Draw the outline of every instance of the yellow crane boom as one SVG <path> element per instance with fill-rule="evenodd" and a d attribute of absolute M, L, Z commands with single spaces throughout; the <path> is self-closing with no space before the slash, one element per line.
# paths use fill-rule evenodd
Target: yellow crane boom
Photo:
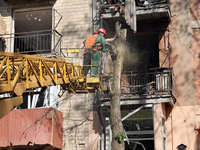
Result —
<path fill-rule="evenodd" d="M 99 78 L 86 78 L 83 74 L 82 69 L 80 65 L 74 65 L 71 63 L 67 63 L 65 59 L 60 59 L 40 57 L 31 55 L 25 55 L 16 53 L 0 52 L 0 95 L 10 93 L 13 97 L 6 98 L 2 96 L 2 99 L 0 99 L 0 118 L 9 112 L 15 107 L 23 103 L 23 99 L 22 94 L 23 96 L 24 91 L 41 87 L 42 88 L 41 93 L 49 86 L 56 85 L 60 85 L 64 89 L 74 93 L 81 92 L 94 92 L 95 88 L 99 88 Z"/>

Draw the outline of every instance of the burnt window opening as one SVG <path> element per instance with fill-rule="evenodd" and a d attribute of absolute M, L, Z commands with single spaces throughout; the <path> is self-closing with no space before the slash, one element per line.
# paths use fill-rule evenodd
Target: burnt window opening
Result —
<path fill-rule="evenodd" d="M 136 35 L 131 35 L 126 39 L 128 39 L 127 42 L 129 49 L 129 50 L 125 56 L 124 67 L 124 71 L 147 71 L 151 68 L 154 68 L 159 67 L 159 51 L 158 34 L 134 34 Z"/>

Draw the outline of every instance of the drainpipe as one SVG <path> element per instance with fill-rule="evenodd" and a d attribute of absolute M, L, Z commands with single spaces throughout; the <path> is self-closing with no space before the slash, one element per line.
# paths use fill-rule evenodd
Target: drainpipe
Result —
<path fill-rule="evenodd" d="M 103 28 L 103 23 L 101 13 L 100 16 L 100 28 Z M 101 6 L 104 5 L 104 0 L 101 0 L 99 12 L 101 10 Z"/>
<path fill-rule="evenodd" d="M 170 30 L 168 28 L 168 49 L 169 61 L 169 69 L 171 67 L 170 63 L 171 59 L 171 55 L 170 57 L 171 53 L 171 46 L 169 40 L 169 34 Z"/>
<path fill-rule="evenodd" d="M 100 28 L 103 28 L 103 23 L 102 18 L 100 13 Z M 104 0 L 101 0 L 100 7 L 100 9 L 99 12 L 101 9 L 102 4 L 104 7 Z"/>
<path fill-rule="evenodd" d="M 54 53 L 55 53 L 55 8 L 53 11 L 54 22 L 53 27 L 53 47 L 54 45 L 53 49 Z"/>
<path fill-rule="evenodd" d="M 100 18 L 100 28 L 103 28 L 103 23 L 101 15 Z"/>
<path fill-rule="evenodd" d="M 152 112 L 153 124 L 153 132 L 154 130 L 154 104 L 152 104 Z M 154 141 L 154 150 L 155 148 L 155 139 Z M 154 136 L 154 140 L 155 138 L 155 134 L 153 134 Z"/>

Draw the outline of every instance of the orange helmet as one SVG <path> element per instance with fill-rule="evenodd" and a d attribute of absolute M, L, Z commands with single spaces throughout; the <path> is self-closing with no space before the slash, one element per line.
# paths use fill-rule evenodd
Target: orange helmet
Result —
<path fill-rule="evenodd" d="M 94 31 L 93 34 L 98 34 L 98 31 Z"/>
<path fill-rule="evenodd" d="M 98 31 L 98 33 L 102 32 L 103 33 L 106 35 L 106 30 L 104 28 L 100 28 Z"/>

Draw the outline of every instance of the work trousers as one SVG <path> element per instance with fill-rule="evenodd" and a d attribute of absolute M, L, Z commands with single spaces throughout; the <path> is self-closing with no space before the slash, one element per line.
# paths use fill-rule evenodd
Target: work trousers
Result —
<path fill-rule="evenodd" d="M 93 51 L 92 54 L 92 61 L 93 59 L 92 66 L 92 76 L 96 76 L 98 72 L 99 62 L 100 64 L 100 59 L 101 51 Z"/>
<path fill-rule="evenodd" d="M 83 66 L 83 72 L 85 76 L 87 76 L 89 69 L 90 71 L 91 65 L 91 53 L 89 52 L 85 53 L 84 52 Z"/>
<path fill-rule="evenodd" d="M 108 54 L 108 52 L 105 52 L 103 56 L 102 69 L 102 74 L 104 74 L 105 67 L 106 61 Z"/>

